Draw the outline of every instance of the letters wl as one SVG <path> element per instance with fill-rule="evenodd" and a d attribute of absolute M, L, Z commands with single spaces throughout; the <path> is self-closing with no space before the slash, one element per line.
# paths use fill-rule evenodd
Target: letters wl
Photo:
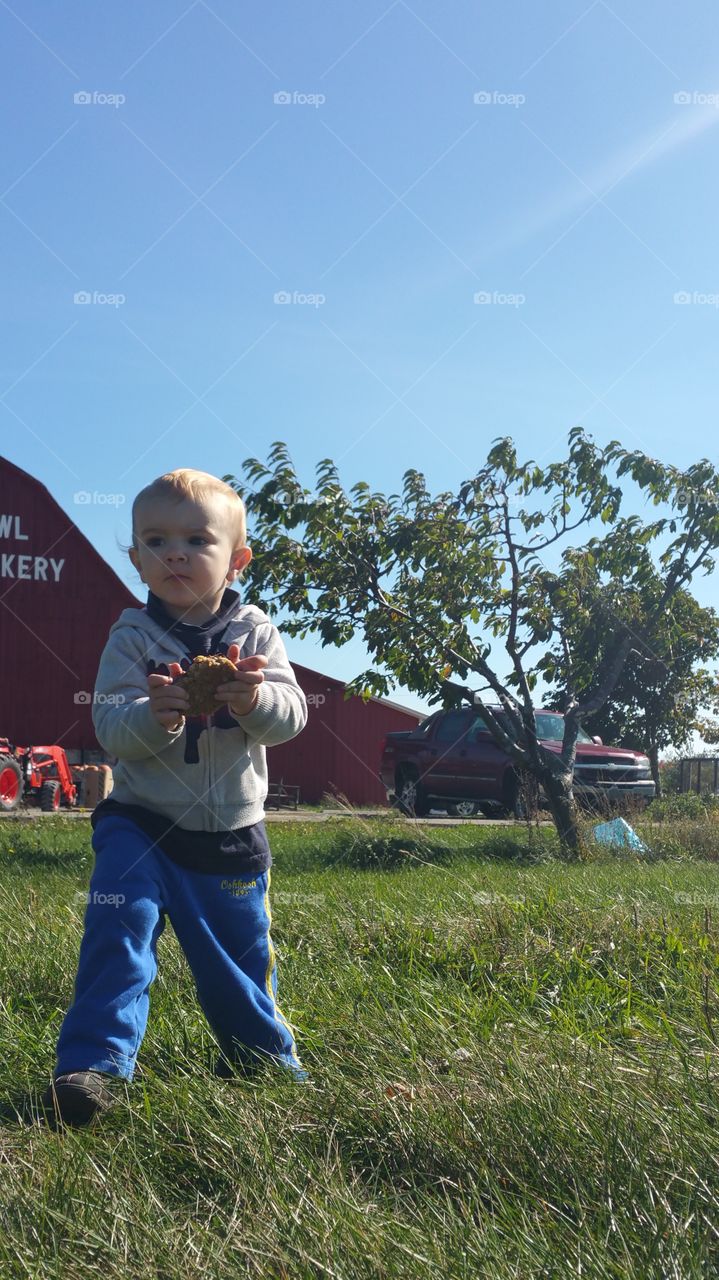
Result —
<path fill-rule="evenodd" d="M 9 539 L 13 536 L 15 540 L 28 540 L 29 535 L 22 534 L 20 530 L 20 517 L 6 514 L 0 515 L 0 539 Z M 14 522 L 14 535 L 12 531 L 13 520 Z"/>

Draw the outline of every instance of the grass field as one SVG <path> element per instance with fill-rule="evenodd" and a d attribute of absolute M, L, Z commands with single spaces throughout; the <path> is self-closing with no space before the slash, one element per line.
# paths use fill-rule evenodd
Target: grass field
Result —
<path fill-rule="evenodd" d="M 55 1133 L 32 1118 L 32 1101 L 48 1082 L 62 1015 L 70 1002 L 92 856 L 89 822 L 0 823 L 2 1125 L 0 1129 L 0 1276 L 49 1278 L 300 1277 L 512 1277 L 675 1277 L 679 1280 L 719 1275 L 718 992 L 719 822 L 669 823 L 643 831 L 654 852 L 649 858 L 597 851 L 579 865 L 560 860 L 550 829 L 459 827 L 434 832 L 394 823 L 273 826 L 272 933 L 278 955 L 279 1003 L 295 1027 L 310 1086 L 270 1074 L 253 1083 L 212 1078 L 213 1040 L 195 1001 L 191 976 L 169 926 L 159 944 L 160 970 L 137 1074 L 117 1109 L 93 1129 Z"/>

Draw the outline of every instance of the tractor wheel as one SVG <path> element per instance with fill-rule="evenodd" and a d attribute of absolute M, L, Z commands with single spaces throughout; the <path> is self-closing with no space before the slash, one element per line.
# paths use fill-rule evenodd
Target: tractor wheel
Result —
<path fill-rule="evenodd" d="M 60 807 L 60 783 L 56 781 L 47 781 L 42 784 L 40 791 L 40 807 L 43 812 L 57 812 Z"/>
<path fill-rule="evenodd" d="M 20 806 L 23 792 L 23 776 L 21 767 L 13 757 L 2 755 L 0 759 L 0 811 L 5 812 L 11 811 Z"/>

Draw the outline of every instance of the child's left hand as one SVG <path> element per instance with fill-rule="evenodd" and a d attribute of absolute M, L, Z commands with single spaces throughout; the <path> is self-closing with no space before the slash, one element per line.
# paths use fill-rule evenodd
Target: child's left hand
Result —
<path fill-rule="evenodd" d="M 218 701 L 227 703 L 234 714 L 239 717 L 246 715 L 253 709 L 258 697 L 259 685 L 265 680 L 261 669 L 267 666 L 267 658 L 259 653 L 239 660 L 240 646 L 232 643 L 227 650 L 227 658 L 236 665 L 235 679 L 218 687 L 215 695 Z"/>

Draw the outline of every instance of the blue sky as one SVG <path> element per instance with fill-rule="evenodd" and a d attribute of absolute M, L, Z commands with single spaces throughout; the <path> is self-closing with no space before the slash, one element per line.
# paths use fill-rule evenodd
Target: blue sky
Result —
<path fill-rule="evenodd" d="M 395 492 L 407 466 L 424 470 L 433 488 L 453 487 L 480 466 L 494 437 L 511 433 L 521 454 L 546 461 L 563 453 L 569 428 L 580 423 L 602 444 L 613 437 L 680 466 L 715 454 L 719 280 L 716 243 L 719 41 L 716 7 L 700 0 L 681 10 L 671 2 L 441 3 L 287 4 L 246 7 L 225 0 L 60 6 L 0 0 L 0 49 L 5 117 L 0 205 L 4 293 L 0 366 L 0 451 L 42 481 L 131 589 L 142 592 L 122 552 L 133 494 L 157 475 L 178 465 L 237 475 L 246 456 L 265 458 L 272 440 L 285 439 L 308 485 L 320 458 L 333 456 L 348 487 L 358 479 Z M 288 644 L 295 660 L 348 679 L 365 665 L 360 645 L 325 651 L 311 640 Z M 694 589 L 701 602 L 719 605 L 715 579 L 698 579 Z"/>

